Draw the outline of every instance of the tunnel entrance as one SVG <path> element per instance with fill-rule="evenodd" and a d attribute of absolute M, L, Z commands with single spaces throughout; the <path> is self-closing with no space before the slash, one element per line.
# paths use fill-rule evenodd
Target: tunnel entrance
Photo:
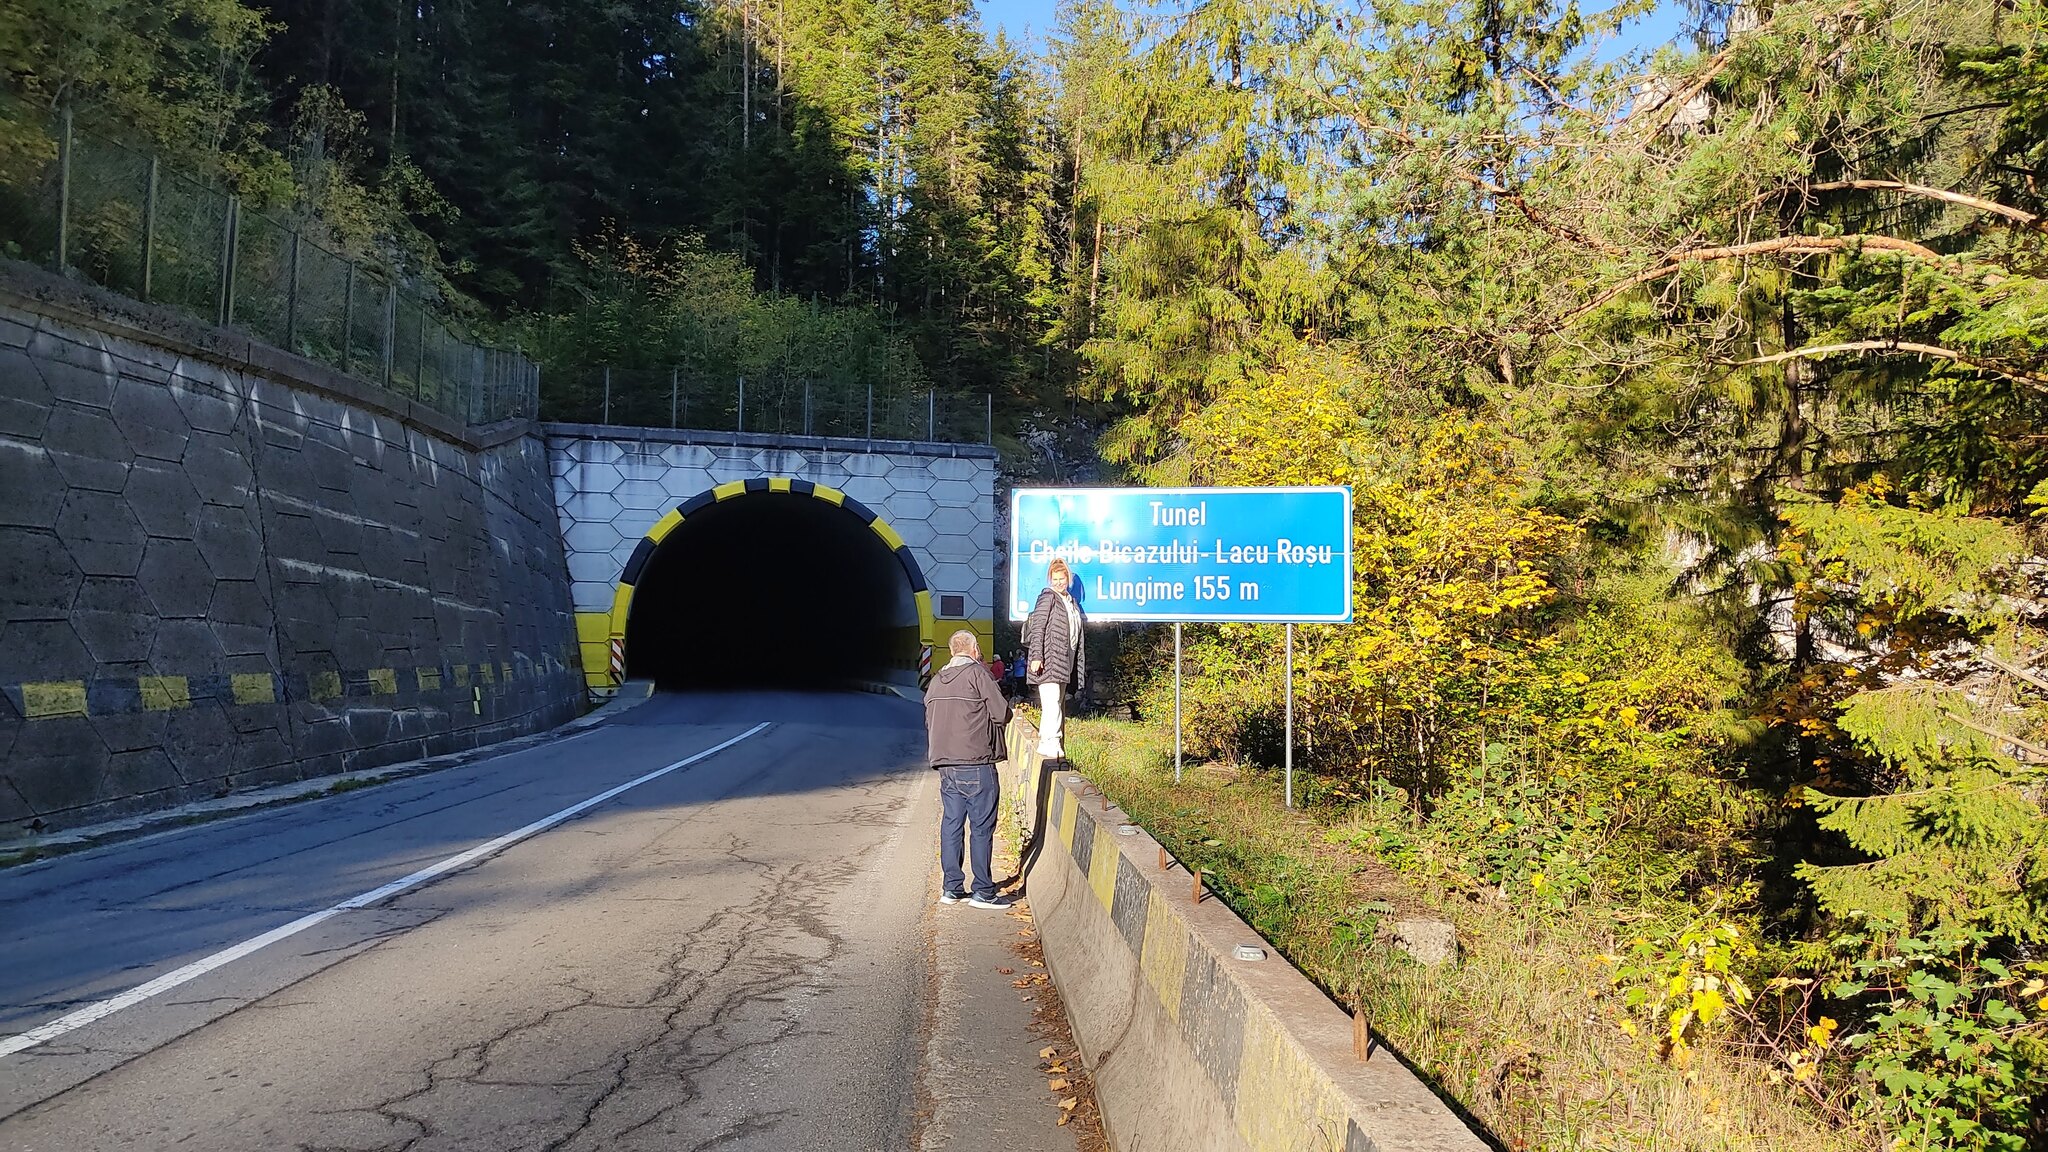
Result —
<path fill-rule="evenodd" d="M 691 510 L 656 546 L 634 584 L 626 636 L 627 675 L 668 687 L 830 687 L 852 680 L 902 680 L 920 642 L 919 615 L 910 576 L 890 546 L 869 526 L 866 515 L 804 493 L 752 491 Z"/>

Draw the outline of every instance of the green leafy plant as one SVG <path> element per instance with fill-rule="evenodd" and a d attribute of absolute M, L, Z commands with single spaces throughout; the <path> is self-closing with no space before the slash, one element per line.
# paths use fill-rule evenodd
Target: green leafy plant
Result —
<path fill-rule="evenodd" d="M 1733 1010 L 1748 1005 L 1754 996 L 1740 969 L 1757 956 L 1757 948 L 1738 923 L 1707 915 L 1666 934 L 1639 934 L 1625 952 L 1604 957 L 1626 1010 L 1617 1023 L 1629 1035 L 1638 1035 L 1638 1020 L 1648 1020 L 1661 1054 L 1681 1064 L 1689 1059 L 1691 1050 Z"/>
<path fill-rule="evenodd" d="M 1856 1055 L 1856 1071 L 1873 1086 L 1869 1104 L 1892 1132 L 1896 1147 L 1910 1149 L 1981 1149 L 2022 1152 L 2047 1134 L 2038 1110 L 2040 1078 L 2048 1073 L 2048 962 L 2015 963 L 1987 953 L 1996 944 L 1990 933 L 1972 929 L 1894 936 L 1898 924 L 1872 920 L 1869 932 L 1845 938 L 1844 946 L 1869 950 L 1853 963 L 1854 977 L 1835 986 L 1833 995 L 1871 1011 L 1866 1023 L 1841 1043 Z"/>

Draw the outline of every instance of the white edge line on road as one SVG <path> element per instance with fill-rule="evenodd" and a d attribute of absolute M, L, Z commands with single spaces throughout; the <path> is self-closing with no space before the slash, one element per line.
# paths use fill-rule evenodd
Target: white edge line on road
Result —
<path fill-rule="evenodd" d="M 386 884 L 297 919 L 202 958 L 113 997 L 90 1004 L 34 1029 L 0 1040 L 0 1058 L 24 1051 L 156 996 L 321 923 L 344 911 L 364 908 L 479 861 L 637 787 L 708 758 L 763 732 L 772 725 L 765 721 L 717 745 L 647 773 L 493 839 Z"/>

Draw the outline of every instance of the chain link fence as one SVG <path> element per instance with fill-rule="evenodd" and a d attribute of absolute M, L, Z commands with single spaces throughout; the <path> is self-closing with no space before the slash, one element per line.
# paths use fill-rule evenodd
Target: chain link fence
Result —
<path fill-rule="evenodd" d="M 262 341 L 341 370 L 470 424 L 539 415 L 539 367 L 516 350 L 487 346 L 434 312 L 426 300 L 404 288 L 396 274 L 336 252 L 291 222 L 245 205 L 231 193 L 169 170 L 153 156 L 79 130 L 66 114 L 55 127 L 55 152 L 46 162 L 7 174 L 0 184 L 0 250 L 135 298 L 243 331 Z"/>
<path fill-rule="evenodd" d="M 956 443 L 993 443 L 991 398 L 985 394 L 960 395 L 933 390 L 877 389 L 864 384 L 787 377 L 714 379 L 686 369 L 581 368 L 551 368 L 542 398 L 543 419 L 560 422 L 880 440 Z"/>

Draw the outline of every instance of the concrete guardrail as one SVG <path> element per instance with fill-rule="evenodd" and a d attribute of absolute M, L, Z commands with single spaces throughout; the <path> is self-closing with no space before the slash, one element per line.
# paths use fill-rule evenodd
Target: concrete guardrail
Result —
<path fill-rule="evenodd" d="M 1404 1064 L 1382 1048 L 1362 1062 L 1354 1051 L 1354 1020 L 1212 894 L 1195 902 L 1196 880 L 1075 771 L 1046 772 L 1033 750 L 1037 736 L 1022 719 L 1012 726 L 1005 776 L 1019 816 L 1036 834 L 1027 856 L 1027 891 L 1051 972 L 1093 1081 L 1112 1144 L 1120 1152 L 1483 1152 L 1488 1146 Z M 1264 959 L 1238 959 L 1240 944 L 1264 949 Z"/>

